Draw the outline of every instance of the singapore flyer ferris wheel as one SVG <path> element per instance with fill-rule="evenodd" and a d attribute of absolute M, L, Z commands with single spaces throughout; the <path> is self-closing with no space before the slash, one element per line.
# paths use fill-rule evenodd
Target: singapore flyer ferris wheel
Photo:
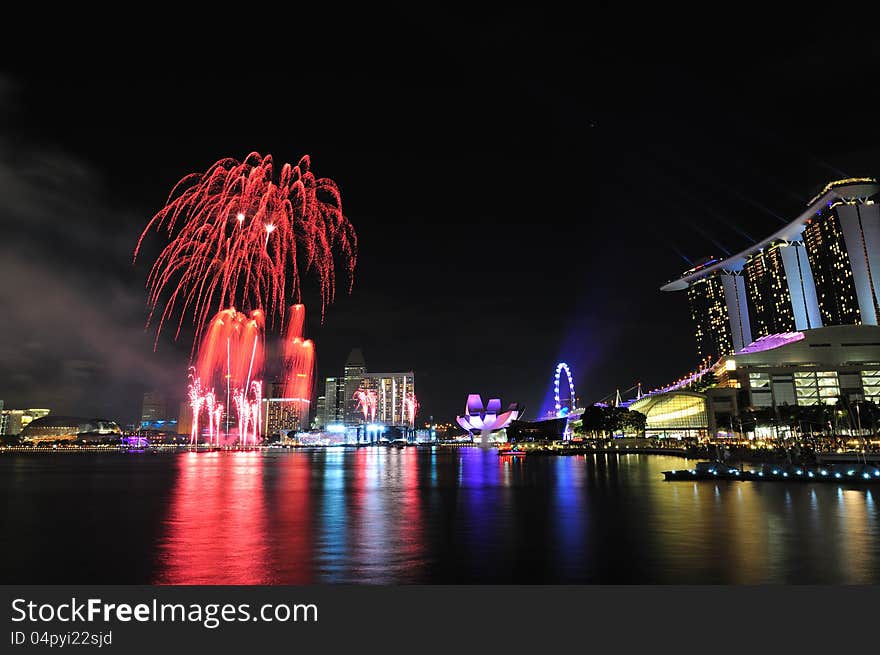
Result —
<path fill-rule="evenodd" d="M 557 417 L 565 416 L 576 408 L 576 404 L 575 391 L 570 367 L 564 362 L 559 362 L 556 367 L 554 377 L 554 406 Z M 561 375 L 564 370 L 568 381 L 569 397 L 568 404 L 564 406 L 560 393 L 560 383 Z"/>

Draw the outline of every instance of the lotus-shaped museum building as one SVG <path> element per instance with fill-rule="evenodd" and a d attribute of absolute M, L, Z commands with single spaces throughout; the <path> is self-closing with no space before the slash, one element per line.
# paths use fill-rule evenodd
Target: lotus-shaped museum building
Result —
<path fill-rule="evenodd" d="M 464 429 L 472 434 L 479 433 L 481 446 L 488 446 L 492 435 L 503 429 L 519 416 L 520 412 L 519 406 L 515 403 L 511 404 L 505 412 L 501 412 L 502 406 L 501 400 L 496 398 L 490 399 L 485 407 L 480 394 L 470 394 L 467 399 L 465 414 L 456 417 L 458 424 Z"/>

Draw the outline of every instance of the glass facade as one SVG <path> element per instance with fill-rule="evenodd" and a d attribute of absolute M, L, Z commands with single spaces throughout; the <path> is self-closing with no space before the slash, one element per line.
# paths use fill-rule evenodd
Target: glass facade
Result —
<path fill-rule="evenodd" d="M 835 404 L 841 395 L 837 371 L 799 371 L 794 373 L 794 377 L 796 400 L 799 405 Z"/>
<path fill-rule="evenodd" d="M 874 369 L 861 371 L 863 393 L 864 399 L 872 401 L 876 403 L 880 403 L 880 369 Z"/>
<path fill-rule="evenodd" d="M 645 412 L 647 418 L 646 429 L 653 432 L 673 431 L 707 430 L 709 425 L 707 407 L 708 402 L 705 397 L 676 393 L 669 393 L 658 399 L 648 407 L 638 410 Z"/>
<path fill-rule="evenodd" d="M 757 372 L 749 372 L 749 385 L 751 392 L 751 404 L 756 407 L 771 407 L 773 404 L 773 397 L 770 382 L 770 377 L 769 373 Z"/>

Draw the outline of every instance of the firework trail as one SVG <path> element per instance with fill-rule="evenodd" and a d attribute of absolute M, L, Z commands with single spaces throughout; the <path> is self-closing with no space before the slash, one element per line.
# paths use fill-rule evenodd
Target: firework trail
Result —
<path fill-rule="evenodd" d="M 241 162 L 231 158 L 219 160 L 203 173 L 188 174 L 175 185 L 165 206 L 152 218 L 139 239 L 133 255 L 136 261 L 148 232 L 164 231 L 170 240 L 154 262 L 147 281 L 150 310 L 148 325 L 157 320 L 157 340 L 166 322 L 179 310 L 181 314 L 174 337 L 178 337 L 186 316 L 191 314 L 198 338 L 203 332 L 212 313 L 233 307 L 263 310 L 272 324 L 279 315 L 283 325 L 287 298 L 300 302 L 302 273 L 314 270 L 320 286 L 322 311 L 334 300 L 336 277 L 334 253 L 341 254 L 350 287 L 357 254 L 357 239 L 352 225 L 342 213 L 340 192 L 331 178 L 318 178 L 311 172 L 309 156 L 304 157 L 294 166 L 285 163 L 276 177 L 273 158 L 252 152 Z"/>
<path fill-rule="evenodd" d="M 210 384 L 220 379 L 229 381 L 231 385 L 243 388 L 248 388 L 252 379 L 258 378 L 262 371 L 264 358 L 264 316 L 261 310 L 254 310 L 248 315 L 238 312 L 232 307 L 218 313 L 210 322 L 198 349 L 199 353 L 196 368 L 197 375 L 203 384 Z"/>
<path fill-rule="evenodd" d="M 221 421 L 224 414 L 224 405 L 221 403 L 215 403 L 212 414 L 209 418 L 212 420 L 213 445 L 220 445 L 221 431 Z"/>
<path fill-rule="evenodd" d="M 315 352 L 314 343 L 308 339 L 303 339 L 303 328 L 305 317 L 305 306 L 297 303 L 290 308 L 282 355 L 284 371 L 284 397 L 290 399 L 302 424 L 308 413 L 312 396 L 315 365 Z"/>
<path fill-rule="evenodd" d="M 195 368 L 190 366 L 190 376 L 191 382 L 188 389 L 188 401 L 193 414 L 190 439 L 190 444 L 197 444 L 200 435 L 198 419 L 201 409 L 205 402 L 205 397 L 202 389 L 200 380 L 196 375 Z"/>
<path fill-rule="evenodd" d="M 216 397 L 214 391 L 212 390 L 205 394 L 204 399 L 204 404 L 208 421 L 208 443 L 212 445 L 214 444 L 214 420 L 216 405 Z M 193 422 L 197 422 L 197 417 L 194 412 Z"/>
<path fill-rule="evenodd" d="M 413 392 L 407 392 L 404 402 L 406 411 L 405 416 L 411 428 L 414 427 L 416 414 L 417 414 L 419 405 L 416 397 Z"/>

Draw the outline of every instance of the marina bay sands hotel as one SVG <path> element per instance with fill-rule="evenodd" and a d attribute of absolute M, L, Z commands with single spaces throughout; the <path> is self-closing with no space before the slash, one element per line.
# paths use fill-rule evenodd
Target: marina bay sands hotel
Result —
<path fill-rule="evenodd" d="M 880 184 L 873 178 L 854 178 L 831 182 L 809 202 L 803 213 L 775 233 L 741 252 L 722 260 L 711 259 L 687 271 L 679 278 L 660 287 L 665 291 L 686 291 L 694 326 L 698 357 L 716 360 L 737 353 L 763 337 L 833 326 L 878 325 L 880 312 Z"/>

